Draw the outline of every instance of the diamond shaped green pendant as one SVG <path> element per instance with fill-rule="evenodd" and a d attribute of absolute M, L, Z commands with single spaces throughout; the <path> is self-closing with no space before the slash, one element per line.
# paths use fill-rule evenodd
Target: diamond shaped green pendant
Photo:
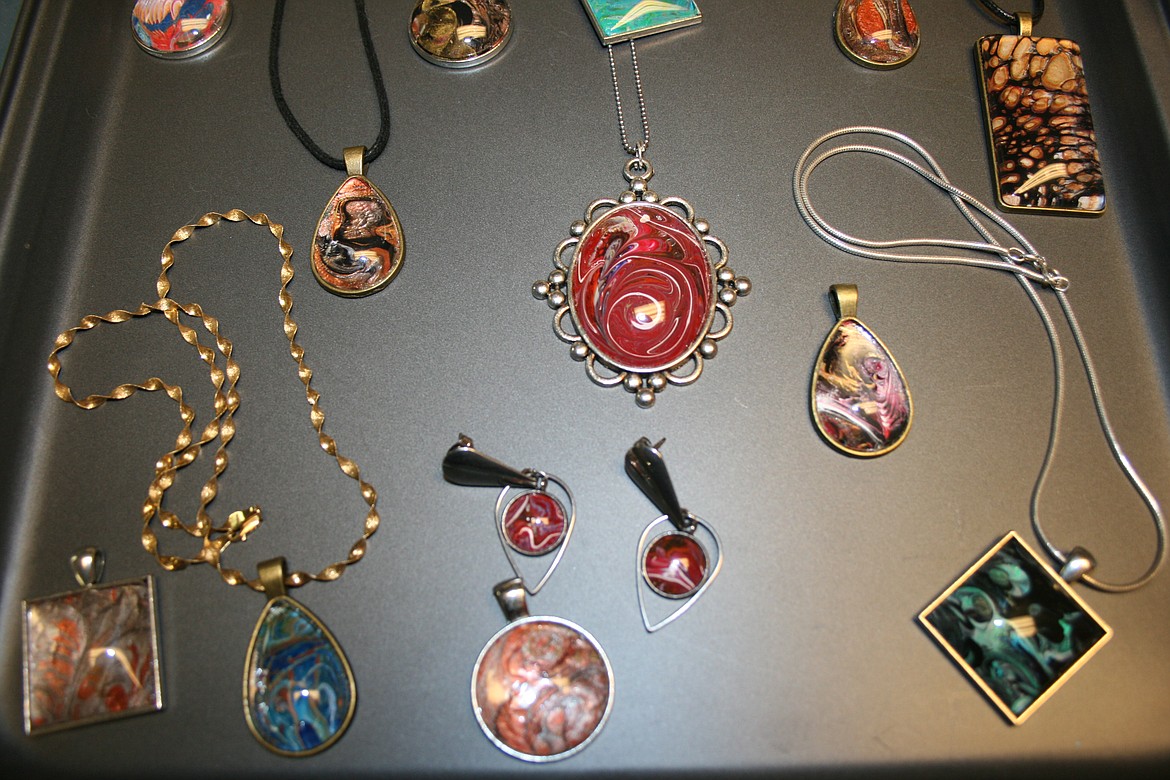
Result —
<path fill-rule="evenodd" d="M 1009 532 L 918 616 L 922 625 L 1014 726 L 1023 723 L 1111 638 L 1113 632 L 1055 571 L 1041 560 L 1015 532 Z"/>

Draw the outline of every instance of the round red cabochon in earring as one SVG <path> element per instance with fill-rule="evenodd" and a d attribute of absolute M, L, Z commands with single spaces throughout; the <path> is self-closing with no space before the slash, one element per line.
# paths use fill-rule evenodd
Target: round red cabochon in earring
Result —
<path fill-rule="evenodd" d="M 542 491 L 528 491 L 514 498 L 505 507 L 502 520 L 504 535 L 510 547 L 519 552 L 528 555 L 540 555 L 555 549 L 563 539 L 567 523 L 565 510 L 559 501 L 551 495 Z"/>
<path fill-rule="evenodd" d="M 643 559 L 643 574 L 647 582 L 654 591 L 666 597 L 679 598 L 689 596 L 701 586 L 708 573 L 707 557 L 701 545 L 690 534 L 672 533 L 658 537 L 647 546 Z"/>

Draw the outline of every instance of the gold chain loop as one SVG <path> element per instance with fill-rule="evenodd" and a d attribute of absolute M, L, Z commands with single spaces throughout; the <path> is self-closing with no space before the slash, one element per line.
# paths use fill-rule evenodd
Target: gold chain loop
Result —
<path fill-rule="evenodd" d="M 311 387 L 312 371 L 304 361 L 304 351 L 295 338 L 298 327 L 291 315 L 293 300 L 287 289 L 295 274 L 290 260 L 294 250 L 283 238 L 284 226 L 269 219 L 265 213 L 250 215 L 236 208 L 225 213 L 210 212 L 177 230 L 161 251 L 161 270 L 156 287 L 159 298 L 154 304 L 141 303 L 135 311 L 115 310 L 103 315 L 90 315 L 56 337 L 47 365 L 57 397 L 86 411 L 99 408 L 108 401 L 125 400 L 138 392 L 162 391 L 177 404 L 183 425 L 172 448 L 155 463 L 155 474 L 142 507 L 141 543 L 166 571 L 174 571 L 204 563 L 214 566 L 228 585 L 245 585 L 262 593 L 265 588 L 259 577 L 249 580 L 242 572 L 222 566 L 221 554 L 232 542 L 243 542 L 260 524 L 263 516 L 258 506 L 232 513 L 225 525 L 216 525 L 206 511 L 218 493 L 218 479 L 228 467 L 227 446 L 236 433 L 233 415 L 241 401 L 235 389 L 241 370 L 232 356 L 233 344 L 220 333 L 219 322 L 196 303 L 182 304 L 169 297 L 171 287 L 168 272 L 175 262 L 172 246 L 190 238 L 196 230 L 225 220 L 265 226 L 277 240 L 281 257 L 279 304 L 284 316 L 283 329 L 310 407 L 310 420 L 322 449 L 334 458 L 343 474 L 357 482 L 361 496 L 369 508 L 360 538 L 352 546 L 346 559 L 325 567 L 316 574 L 296 570 L 284 577 L 285 586 L 294 588 L 312 581 L 328 582 L 340 578 L 348 566 L 358 562 L 366 554 L 367 542 L 380 525 L 375 488 L 362 479 L 358 465 L 338 452 L 335 440 L 323 432 L 325 417 L 318 392 Z M 62 367 L 58 354 L 73 344 L 77 334 L 105 324 L 116 324 L 158 313 L 176 326 L 182 339 L 195 348 L 208 370 L 214 390 L 214 416 L 195 440 L 192 431 L 196 413 L 184 400 L 182 388 L 153 376 L 139 383 L 120 384 L 107 394 L 92 394 L 78 400 L 60 378 Z M 218 438 L 220 443 L 214 457 L 214 471 L 202 488 L 194 523 L 188 524 L 161 505 L 179 470 L 195 461 L 203 446 Z M 193 558 L 160 553 L 153 525 L 155 517 L 163 528 L 178 529 L 202 540 L 202 547 Z M 182 322 L 181 314 L 198 320 L 215 341 L 215 350 L 201 343 L 198 331 Z M 226 360 L 223 369 L 217 364 L 217 350 Z"/>

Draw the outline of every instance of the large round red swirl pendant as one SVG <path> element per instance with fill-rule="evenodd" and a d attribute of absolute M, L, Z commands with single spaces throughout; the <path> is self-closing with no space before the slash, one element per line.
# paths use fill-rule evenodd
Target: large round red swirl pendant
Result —
<path fill-rule="evenodd" d="M 645 373 L 670 369 L 688 358 L 708 333 L 715 308 L 715 277 L 701 239 L 687 221 L 667 207 L 647 202 L 637 202 L 616 206 L 587 228 L 576 249 L 569 277 L 569 302 L 577 330 L 600 359 L 618 369 Z"/>

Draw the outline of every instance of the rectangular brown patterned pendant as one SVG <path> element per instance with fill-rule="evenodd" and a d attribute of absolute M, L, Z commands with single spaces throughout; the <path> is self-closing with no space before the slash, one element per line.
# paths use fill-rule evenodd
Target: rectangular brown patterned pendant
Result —
<path fill-rule="evenodd" d="M 163 702 L 159 665 L 159 648 L 153 577 L 147 576 L 110 584 L 90 585 L 79 590 L 24 601 L 24 724 L 26 734 L 34 735 L 115 718 L 161 710 Z"/>
<path fill-rule="evenodd" d="M 982 87 L 985 117 L 992 152 L 997 200 L 1004 210 L 1051 212 L 1082 215 L 1099 215 L 1105 208 L 1104 184 L 1086 86 L 1080 48 L 1074 41 L 1060 38 L 1007 35 L 994 35 L 981 38 L 976 45 L 976 58 Z"/>
<path fill-rule="evenodd" d="M 1020 725 L 1112 637 L 1112 631 L 1052 568 L 1040 559 L 1015 532 L 1009 532 L 919 615 L 919 621 L 1012 724 Z"/>

